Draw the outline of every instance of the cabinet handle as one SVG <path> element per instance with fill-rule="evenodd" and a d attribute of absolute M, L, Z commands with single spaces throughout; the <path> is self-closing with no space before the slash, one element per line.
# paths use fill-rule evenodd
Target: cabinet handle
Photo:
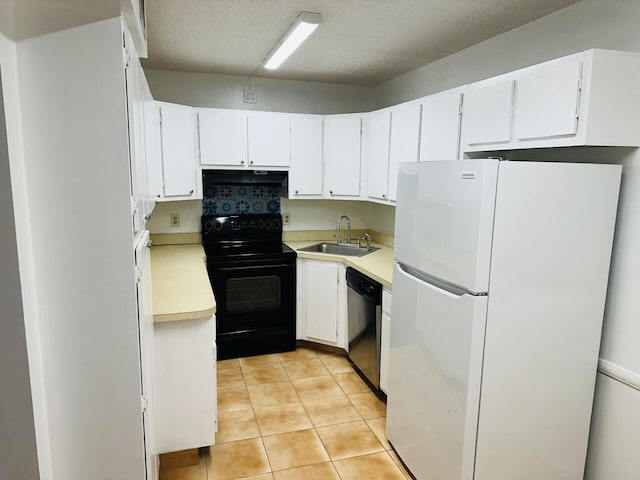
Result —
<path fill-rule="evenodd" d="M 386 194 L 384 194 L 383 193 L 382 198 L 386 198 Z"/>
<path fill-rule="evenodd" d="M 251 159 L 250 164 L 253 165 L 254 163 L 253 159 L 252 161 Z"/>
<path fill-rule="evenodd" d="M 190 190 L 189 194 L 190 196 L 193 195 L 194 191 L 193 189 L 191 190 Z"/>
<path fill-rule="evenodd" d="M 333 195 L 333 191 L 331 189 L 330 191 L 330 195 Z"/>
<path fill-rule="evenodd" d="M 152 246 L 152 241 L 150 240 L 146 243 L 146 247 L 149 248 Z"/>
<path fill-rule="evenodd" d="M 156 196 L 158 199 L 162 197 L 160 196 L 162 195 L 158 194 Z"/>
<path fill-rule="evenodd" d="M 300 192 L 297 190 L 295 190 L 295 194 L 298 194 Z"/>
<path fill-rule="evenodd" d="M 242 165 L 246 164 L 245 163 L 245 161 L 243 160 L 239 163 Z"/>

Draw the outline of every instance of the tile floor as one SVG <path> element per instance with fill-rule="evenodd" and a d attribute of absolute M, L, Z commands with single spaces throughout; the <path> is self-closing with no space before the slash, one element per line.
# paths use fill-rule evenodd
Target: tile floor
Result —
<path fill-rule="evenodd" d="M 299 349 L 294 352 L 228 360 L 218 362 L 218 396 L 219 430 L 216 436 L 216 445 L 201 451 L 199 465 L 162 471 L 159 480 L 232 480 L 236 479 L 259 480 L 403 480 L 410 479 L 385 437 L 385 405 L 373 394 L 344 357 L 308 349 Z"/>

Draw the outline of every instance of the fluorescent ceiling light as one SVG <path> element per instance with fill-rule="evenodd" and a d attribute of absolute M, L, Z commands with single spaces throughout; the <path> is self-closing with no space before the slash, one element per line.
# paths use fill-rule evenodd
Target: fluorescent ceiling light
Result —
<path fill-rule="evenodd" d="M 318 13 L 305 12 L 301 12 L 295 20 L 266 58 L 264 65 L 265 69 L 275 70 L 294 52 L 319 25 L 323 19 L 322 15 Z"/>

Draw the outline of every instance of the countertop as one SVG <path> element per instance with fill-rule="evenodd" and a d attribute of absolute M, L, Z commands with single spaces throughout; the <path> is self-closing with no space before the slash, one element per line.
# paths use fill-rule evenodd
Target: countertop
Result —
<path fill-rule="evenodd" d="M 154 323 L 203 318 L 216 314 L 216 303 L 207 273 L 204 250 L 201 244 L 156 245 L 151 248 L 151 261 L 153 312 Z"/>
<path fill-rule="evenodd" d="M 354 268 L 362 273 L 379 282 L 384 286 L 390 289 L 392 288 L 393 264 L 393 249 L 380 243 L 372 242 L 371 245 L 380 249 L 361 257 L 346 256 L 340 255 L 300 251 L 299 249 L 318 243 L 323 240 L 289 241 L 283 242 L 296 251 L 298 258 L 340 262 L 346 265 Z"/>

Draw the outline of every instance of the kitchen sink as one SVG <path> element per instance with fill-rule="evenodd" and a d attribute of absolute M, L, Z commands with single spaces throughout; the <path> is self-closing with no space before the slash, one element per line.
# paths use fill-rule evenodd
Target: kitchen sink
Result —
<path fill-rule="evenodd" d="M 321 242 L 304 248 L 298 249 L 301 251 L 318 253 L 333 254 L 348 256 L 354 256 L 359 257 L 380 249 L 376 247 L 359 247 L 355 244 L 352 246 L 338 245 L 334 243 Z"/>

